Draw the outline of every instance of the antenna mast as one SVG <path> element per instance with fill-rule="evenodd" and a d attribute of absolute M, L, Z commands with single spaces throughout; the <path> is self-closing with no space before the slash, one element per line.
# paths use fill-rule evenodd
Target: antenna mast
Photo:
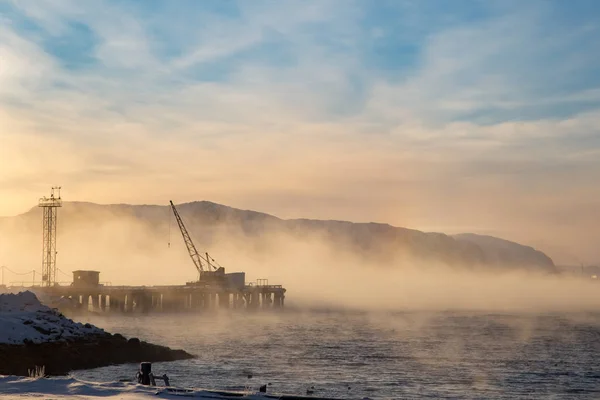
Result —
<path fill-rule="evenodd" d="M 57 209 L 62 206 L 62 201 L 60 191 L 62 187 L 52 187 L 50 197 L 44 197 L 39 199 L 39 207 L 43 207 L 43 241 L 42 264 L 42 285 L 49 287 L 55 285 L 56 271 L 56 256 L 57 252 L 56 243 L 57 219 Z"/>

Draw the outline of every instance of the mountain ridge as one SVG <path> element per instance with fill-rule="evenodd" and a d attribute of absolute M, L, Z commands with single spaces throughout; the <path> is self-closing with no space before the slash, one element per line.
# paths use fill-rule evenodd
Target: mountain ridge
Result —
<path fill-rule="evenodd" d="M 394 226 L 388 223 L 368 222 L 355 222 L 339 220 L 324 220 L 305 218 L 285 219 L 263 212 L 240 209 L 204 200 L 178 204 L 177 208 L 193 238 L 201 238 L 202 243 L 212 243 L 215 229 L 225 230 L 229 236 L 237 235 L 251 241 L 259 241 L 265 238 L 284 234 L 299 240 L 316 237 L 339 251 L 348 251 L 385 265 L 394 263 L 400 257 L 411 257 L 429 262 L 440 262 L 448 265 L 473 268 L 481 266 L 497 268 L 525 268 L 555 273 L 555 267 L 551 258 L 530 246 L 491 236 L 468 233 L 452 235 L 436 232 L 425 232 L 414 229 Z M 59 214 L 59 226 L 68 226 L 76 222 L 85 226 L 107 223 L 114 218 L 128 216 L 144 224 L 151 233 L 163 228 L 171 216 L 170 205 L 99 204 L 90 202 L 64 202 Z M 2 227 L 9 219 L 27 219 L 34 228 L 41 211 L 37 206 L 15 217 L 5 217 L 0 219 Z"/>

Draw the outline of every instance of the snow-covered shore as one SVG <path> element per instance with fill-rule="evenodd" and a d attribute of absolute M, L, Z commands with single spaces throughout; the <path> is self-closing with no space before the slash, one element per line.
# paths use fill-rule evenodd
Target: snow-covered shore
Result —
<path fill-rule="evenodd" d="M 114 335 L 92 325 L 74 322 L 55 310 L 40 303 L 35 294 L 26 291 L 16 294 L 0 294 L 0 374 L 27 376 L 29 370 L 43 366 L 47 375 L 66 375 L 70 370 L 94 368 L 107 365 L 145 361 L 169 361 L 194 358 L 183 350 L 173 350 L 167 347 L 146 343 L 135 338 L 127 339 L 118 334 Z"/>
<path fill-rule="evenodd" d="M 84 381 L 69 377 L 58 377 L 38 379 L 9 376 L 0 376 L 0 398 L 17 398 L 23 400 L 46 398 L 57 400 L 67 399 L 74 400 L 89 400 L 99 398 L 110 400 L 141 400 L 151 398 L 178 399 L 182 397 L 189 398 L 219 400 L 243 399 L 250 400 L 273 400 L 277 399 L 292 400 L 335 400 L 319 397 L 308 397 L 261 393 L 257 391 L 249 390 L 242 392 L 227 392 L 202 389 L 182 389 L 145 386 L 129 382 L 107 382 L 103 383 Z"/>
<path fill-rule="evenodd" d="M 14 376 L 0 376 L 0 398 L 38 399 L 42 398 L 63 399 L 88 399 L 101 397 L 105 399 L 122 399 L 126 400 L 143 399 L 154 397 L 157 389 L 126 382 L 120 382 L 100 383 L 80 381 L 71 377 L 60 377 L 40 379 L 18 377 Z"/>
<path fill-rule="evenodd" d="M 78 323 L 64 317 L 61 313 L 42 304 L 32 292 L 27 291 L 16 294 L 0 294 L 0 344 L 14 344 L 43 343 L 61 341 L 75 340 L 89 337 L 107 335 L 104 330 L 91 325 Z"/>

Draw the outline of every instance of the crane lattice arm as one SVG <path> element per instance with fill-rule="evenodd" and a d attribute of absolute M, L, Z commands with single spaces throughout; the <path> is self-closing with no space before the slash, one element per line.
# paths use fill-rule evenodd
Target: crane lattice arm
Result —
<path fill-rule="evenodd" d="M 176 208 L 172 201 L 169 202 L 178 224 L 186 246 L 190 257 L 192 260 L 199 274 L 204 271 L 202 259 L 191 239 L 191 238 Z"/>

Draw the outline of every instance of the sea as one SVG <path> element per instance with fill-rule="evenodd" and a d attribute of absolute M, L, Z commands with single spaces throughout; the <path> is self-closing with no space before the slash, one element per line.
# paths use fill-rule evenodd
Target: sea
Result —
<path fill-rule="evenodd" d="M 236 390 L 268 384 L 268 391 L 301 395 L 325 396 L 349 399 L 407 399 L 428 398 L 463 399 L 600 399 L 600 313 L 537 313 L 433 312 L 361 312 L 333 310 L 286 310 L 278 312 L 196 314 L 105 316 L 87 316 L 78 319 L 97 325 L 111 332 L 185 350 L 196 355 L 197 359 L 153 364 L 154 375 L 167 373 L 173 386 Z M 110 381 L 134 378 L 138 365 L 127 364 L 73 372 L 76 378 L 94 381 Z"/>

